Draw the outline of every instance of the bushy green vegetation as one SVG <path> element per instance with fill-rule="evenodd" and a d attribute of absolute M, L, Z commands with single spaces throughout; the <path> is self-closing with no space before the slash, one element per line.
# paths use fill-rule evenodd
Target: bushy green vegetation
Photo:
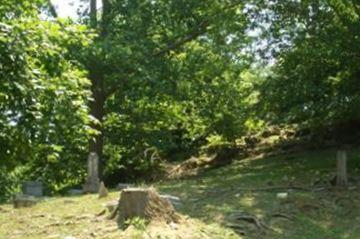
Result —
<path fill-rule="evenodd" d="M 83 173 L 84 154 L 88 135 L 90 131 L 88 125 L 90 121 L 87 104 L 90 93 L 90 83 L 86 77 L 86 71 L 77 63 L 72 61 L 72 48 L 85 47 L 89 45 L 89 37 L 84 26 L 74 25 L 69 22 L 49 22 L 41 20 L 35 10 L 33 3 L 24 1 L 24 10 L 22 4 L 16 5 L 11 1 L 6 1 L 0 9 L 0 117 L 0 166 L 1 194 L 1 198 L 9 196 L 8 193 L 14 185 L 11 175 L 21 172 L 17 177 L 22 178 L 25 174 L 28 179 L 40 179 L 49 184 L 53 189 L 74 180 L 80 182 L 80 177 Z"/>
<path fill-rule="evenodd" d="M 4 0 L 0 7 L 0 182 L 0 199 L 8 198 L 22 179 L 42 179 L 53 193 L 74 185 L 80 185 L 83 179 L 87 154 L 95 151 L 101 158 L 100 176 L 110 185 L 122 181 L 136 181 L 156 179 L 161 175 L 164 162 L 181 161 L 199 153 L 207 146 L 237 147 L 236 140 L 250 134 L 257 133 L 270 125 L 293 125 L 314 131 L 339 132 L 328 130 L 341 126 L 353 133 L 355 129 L 360 129 L 358 121 L 359 86 L 359 2 L 346 0 L 297 1 L 254 0 L 242 1 L 215 0 L 197 1 L 169 1 L 163 0 L 115 1 L 103 0 L 101 10 L 93 7 L 72 21 L 56 18 L 50 1 Z M 337 134 L 329 138 L 342 138 Z M 92 7 L 96 1 L 91 0 Z"/>

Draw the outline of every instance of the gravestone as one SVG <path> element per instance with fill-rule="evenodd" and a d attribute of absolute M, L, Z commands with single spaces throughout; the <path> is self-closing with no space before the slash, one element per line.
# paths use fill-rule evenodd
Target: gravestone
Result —
<path fill-rule="evenodd" d="M 168 195 L 160 195 L 160 197 L 167 200 L 171 202 L 171 203 L 174 207 L 176 209 L 180 209 L 182 205 L 182 204 L 179 197 Z"/>
<path fill-rule="evenodd" d="M 76 196 L 81 195 L 83 194 L 83 190 L 81 189 L 69 189 L 67 193 L 69 196 Z"/>
<path fill-rule="evenodd" d="M 100 185 L 98 193 L 99 198 L 107 197 L 108 195 L 108 190 L 105 186 L 104 182 L 101 182 Z"/>
<path fill-rule="evenodd" d="M 23 194 L 31 196 L 40 197 L 44 196 L 43 195 L 43 186 L 42 182 L 36 181 L 27 181 L 23 183 L 22 188 Z"/>
<path fill-rule="evenodd" d="M 119 183 L 116 188 L 117 190 L 122 191 L 124 189 L 126 189 L 132 187 L 132 185 L 130 184 L 123 183 Z"/>
<path fill-rule="evenodd" d="M 84 186 L 83 184 L 83 189 L 84 193 L 97 193 L 99 190 L 100 182 L 98 174 L 98 170 L 99 158 L 96 152 L 91 152 L 88 157 L 87 166 L 87 176 Z"/>

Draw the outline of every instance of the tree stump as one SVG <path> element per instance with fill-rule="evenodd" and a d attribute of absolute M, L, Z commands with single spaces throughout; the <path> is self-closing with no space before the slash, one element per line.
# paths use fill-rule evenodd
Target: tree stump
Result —
<path fill-rule="evenodd" d="M 336 185 L 337 187 L 342 188 L 346 187 L 348 183 L 347 176 L 347 158 L 346 151 L 342 150 L 339 150 L 337 153 L 337 168 Z"/>
<path fill-rule="evenodd" d="M 154 220 L 165 221 L 168 223 L 172 222 L 176 222 L 179 220 L 179 216 L 176 212 L 170 201 L 162 197 L 157 193 L 155 189 L 151 188 L 130 188 L 122 190 L 119 202 L 118 209 L 118 222 L 121 226 L 126 220 L 131 219 L 138 217 L 148 220 Z"/>
<path fill-rule="evenodd" d="M 31 207 L 37 204 L 37 200 L 32 196 L 24 195 L 17 195 L 15 199 L 13 200 L 13 204 L 14 208 Z"/>

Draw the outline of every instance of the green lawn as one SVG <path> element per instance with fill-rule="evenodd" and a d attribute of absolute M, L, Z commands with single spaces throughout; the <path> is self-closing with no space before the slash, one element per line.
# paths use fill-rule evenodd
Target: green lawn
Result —
<path fill-rule="evenodd" d="M 318 192 L 288 191 L 288 199 L 278 199 L 276 193 L 287 191 L 244 191 L 240 188 L 260 188 L 272 186 L 299 185 L 310 187 L 312 183 L 320 179 L 325 181 L 331 178 L 335 169 L 335 150 L 324 150 L 299 153 L 290 155 L 238 161 L 226 167 L 208 170 L 199 175 L 189 179 L 168 181 L 154 185 L 160 192 L 170 194 L 181 198 L 183 205 L 178 211 L 183 215 L 183 221 L 176 226 L 153 222 L 144 230 L 137 229 L 136 224 L 125 231 L 119 230 L 115 221 L 108 220 L 101 216 L 96 216 L 104 207 L 104 203 L 118 198 L 119 192 L 112 192 L 109 197 L 104 199 L 98 199 L 96 195 L 88 195 L 77 197 L 70 197 L 52 198 L 44 201 L 30 209 L 12 209 L 11 205 L 0 205 L 0 238 L 64 238 L 69 235 L 78 238 L 244 238 L 331 239 L 360 238 L 360 150 L 353 150 L 349 152 L 349 176 L 354 179 L 352 188 L 346 191 L 326 190 Z M 259 230 L 251 223 L 244 221 L 233 221 L 230 216 L 236 212 L 245 212 L 257 217 L 267 224 L 273 230 Z M 271 216 L 280 213 L 292 216 L 292 220 L 281 217 Z M 246 235 L 240 235 L 239 226 Z M 231 228 L 235 224 L 237 228 Z"/>

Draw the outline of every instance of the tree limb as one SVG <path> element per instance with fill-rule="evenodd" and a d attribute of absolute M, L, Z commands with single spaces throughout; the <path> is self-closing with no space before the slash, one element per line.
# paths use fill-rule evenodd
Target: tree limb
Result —
<path fill-rule="evenodd" d="M 189 42 L 195 39 L 206 32 L 208 27 L 210 26 L 210 22 L 206 20 L 205 20 L 201 22 L 200 22 L 198 26 L 197 26 L 193 29 L 186 35 L 178 39 L 176 39 L 170 43 L 165 48 L 154 53 L 153 56 L 159 56 L 167 53 L 172 50 L 176 49 Z M 240 2 L 235 2 L 221 9 L 221 12 L 230 9 L 234 8 L 243 3 L 242 1 L 238 1 Z"/>
<path fill-rule="evenodd" d="M 58 15 L 55 7 L 51 1 L 52 0 L 47 0 L 47 4 L 50 12 L 53 17 L 56 18 L 58 17 Z"/>
<path fill-rule="evenodd" d="M 203 21 L 189 33 L 185 36 L 176 40 L 172 41 L 174 42 L 169 43 L 167 47 L 154 53 L 154 56 L 159 56 L 168 53 L 168 52 L 177 48 L 185 44 L 186 43 L 191 41 L 195 39 L 206 32 L 208 26 L 210 25 L 208 21 Z"/>
<path fill-rule="evenodd" d="M 195 27 L 186 34 L 186 35 L 172 41 L 172 42 L 168 43 L 166 47 L 157 51 L 154 52 L 151 57 L 158 57 L 165 54 L 169 53 L 172 50 L 174 50 L 193 40 L 194 40 L 201 35 L 206 33 L 208 29 L 208 28 L 211 24 L 211 22 L 207 20 L 203 20 Z M 223 11 L 234 8 L 243 3 L 242 1 L 238 1 L 224 7 L 221 11 Z M 106 98 L 116 92 L 116 91 L 121 87 L 117 85 L 109 89 L 105 94 L 105 98 Z M 134 70 L 129 72 L 132 74 L 136 71 Z"/>

